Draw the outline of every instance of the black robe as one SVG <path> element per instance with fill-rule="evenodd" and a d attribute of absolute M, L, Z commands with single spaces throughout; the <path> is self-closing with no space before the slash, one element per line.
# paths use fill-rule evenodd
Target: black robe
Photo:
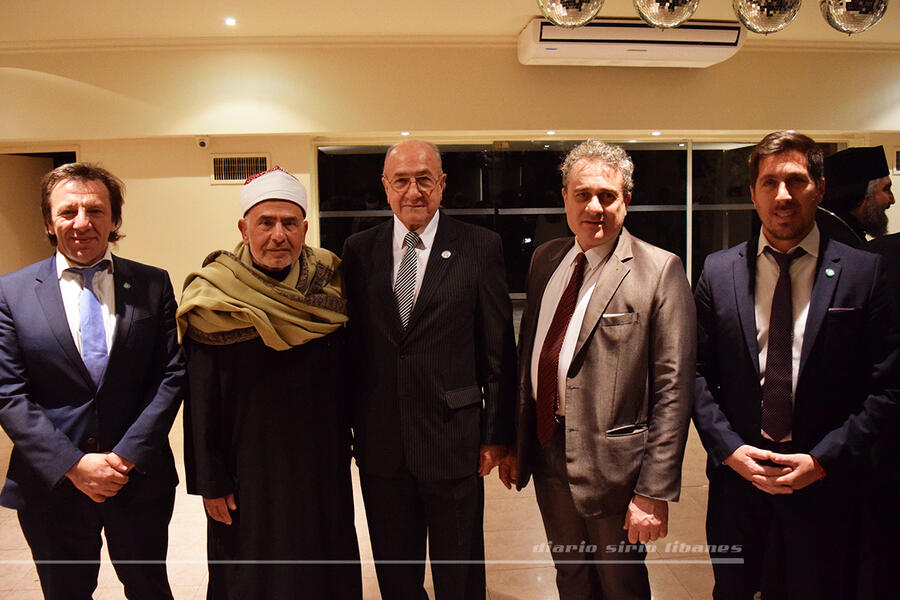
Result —
<path fill-rule="evenodd" d="M 209 346 L 189 339 L 186 343 L 190 389 L 184 413 L 186 479 L 188 492 L 210 498 L 220 498 L 233 491 L 237 506 L 231 526 L 208 519 L 209 599 L 361 598 L 361 579 L 350 473 L 350 434 L 342 384 L 342 331 L 283 352 L 266 347 L 259 338 L 229 345 Z M 230 561 L 265 561 L 256 563 Z"/>

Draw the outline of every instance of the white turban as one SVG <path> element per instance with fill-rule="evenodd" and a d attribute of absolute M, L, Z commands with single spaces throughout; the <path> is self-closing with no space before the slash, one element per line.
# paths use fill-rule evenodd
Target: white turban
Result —
<path fill-rule="evenodd" d="M 305 188 L 295 177 L 283 170 L 278 165 L 269 170 L 252 176 L 247 179 L 241 188 L 240 201 L 243 216 L 255 205 L 266 200 L 282 200 L 294 203 L 301 207 L 305 216 L 307 212 L 307 194 Z"/>

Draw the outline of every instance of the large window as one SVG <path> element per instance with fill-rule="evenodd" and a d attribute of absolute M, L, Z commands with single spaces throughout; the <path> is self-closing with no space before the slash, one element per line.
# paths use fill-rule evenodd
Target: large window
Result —
<path fill-rule="evenodd" d="M 698 278 L 705 256 L 712 252 L 745 241 L 758 224 L 747 187 L 747 160 L 753 143 L 685 143 L 621 143 L 635 163 L 634 193 L 624 225 L 635 235 L 680 256 L 693 282 Z M 455 217 L 497 231 L 503 239 L 510 291 L 515 297 L 524 293 L 526 272 L 533 250 L 544 241 L 569 234 L 562 205 L 559 167 L 565 155 L 577 141 L 543 142 L 509 141 L 483 145 L 441 145 L 444 171 L 448 174 L 442 209 Z M 375 225 L 392 216 L 380 180 L 385 146 L 321 146 L 318 150 L 318 183 L 320 202 L 321 246 L 340 254 L 345 239 L 353 233 Z M 825 146 L 827 154 L 837 149 L 834 144 Z"/>

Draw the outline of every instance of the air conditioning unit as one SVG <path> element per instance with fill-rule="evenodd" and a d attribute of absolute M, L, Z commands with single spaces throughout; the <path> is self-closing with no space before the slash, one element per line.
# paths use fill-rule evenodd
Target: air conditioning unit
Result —
<path fill-rule="evenodd" d="M 638 18 L 596 18 L 583 27 L 563 28 L 543 19 L 533 19 L 518 36 L 518 60 L 524 65 L 630 66 L 653 67 L 706 67 L 723 61 L 734 55 L 744 43 L 745 32 L 737 21 L 690 20 L 676 28 L 660 29 L 648 25 Z"/>

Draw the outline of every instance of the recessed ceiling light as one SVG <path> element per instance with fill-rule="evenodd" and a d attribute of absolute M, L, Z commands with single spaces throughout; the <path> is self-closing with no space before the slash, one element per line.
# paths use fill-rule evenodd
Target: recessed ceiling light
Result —
<path fill-rule="evenodd" d="M 226 17 L 224 20 L 225 25 L 232 27 L 236 25 L 236 19 L 232 17 Z"/>
<path fill-rule="evenodd" d="M 556 133 L 556 131 L 554 130 L 547 130 L 546 133 L 548 135 L 555 135 Z"/>
<path fill-rule="evenodd" d="M 408 131 L 401 131 L 401 136 L 409 136 L 410 134 L 410 132 Z"/>
<path fill-rule="evenodd" d="M 544 148 L 546 149 L 549 149 L 550 147 L 550 145 L 548 144 L 544 144 Z"/>
<path fill-rule="evenodd" d="M 652 131 L 651 134 L 653 136 L 660 136 L 661 134 L 661 132 L 659 131 Z"/>
<path fill-rule="evenodd" d="M 626 142 L 628 143 L 635 143 L 638 141 L 635 139 L 631 139 Z"/>
<path fill-rule="evenodd" d="M 678 145 L 679 147 L 683 147 L 686 145 L 683 143 L 679 143 Z"/>

